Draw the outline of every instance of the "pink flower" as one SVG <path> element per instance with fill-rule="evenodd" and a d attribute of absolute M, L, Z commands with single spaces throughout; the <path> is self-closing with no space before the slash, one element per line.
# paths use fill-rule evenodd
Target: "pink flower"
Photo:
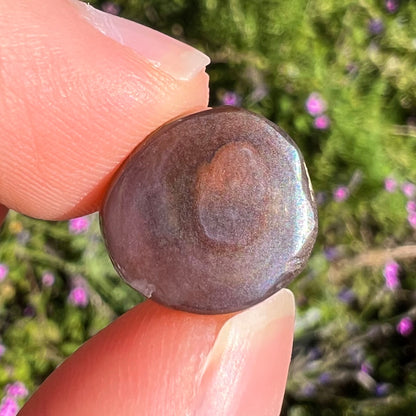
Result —
<path fill-rule="evenodd" d="M 0 404 L 0 416 L 16 416 L 18 411 L 19 411 L 19 407 L 17 403 L 13 397 L 5 396 L 7 397 L 4 397 Z"/>
<path fill-rule="evenodd" d="M 416 185 L 413 185 L 415 184 L 409 182 L 405 182 L 402 186 L 402 190 L 405 196 L 409 198 L 414 198 L 412 197 L 416 196 Z"/>
<path fill-rule="evenodd" d="M 413 323 L 410 317 L 405 317 L 400 320 L 396 327 L 397 333 L 398 331 L 401 335 L 406 337 L 412 333 L 414 328 Z"/>
<path fill-rule="evenodd" d="M 69 232 L 73 234 L 79 234 L 84 232 L 87 231 L 90 225 L 90 221 L 89 217 L 85 216 L 81 217 L 80 217 L 69 220 Z"/>
<path fill-rule="evenodd" d="M 416 212 L 410 212 L 408 216 L 408 221 L 412 228 L 416 229 Z"/>
<path fill-rule="evenodd" d="M 389 13 L 393 13 L 396 12 L 399 6 L 399 1 L 397 0 L 386 0 L 385 5 L 386 9 Z"/>
<path fill-rule="evenodd" d="M 383 274 L 385 278 L 385 282 L 388 289 L 393 290 L 400 286 L 399 273 L 400 267 L 398 263 L 394 261 L 390 261 L 385 264 Z"/>
<path fill-rule="evenodd" d="M 333 196 L 335 201 L 337 202 L 341 202 L 345 200 L 349 197 L 349 189 L 345 186 L 340 186 L 334 191 Z"/>
<path fill-rule="evenodd" d="M 308 113 L 313 116 L 317 116 L 320 115 L 325 112 L 325 111 L 327 107 L 325 100 L 323 99 L 319 93 L 314 92 L 309 95 L 309 96 L 306 101 L 305 106 Z"/>
<path fill-rule="evenodd" d="M 109 13 L 114 15 L 118 15 L 120 12 L 120 6 L 110 1 L 106 1 L 108 2 L 103 3 L 101 7 L 104 12 Z"/>
<path fill-rule="evenodd" d="M 54 284 L 55 278 L 53 274 L 48 272 L 48 273 L 43 274 L 42 278 L 42 282 L 43 286 L 47 287 L 51 287 Z"/>
<path fill-rule="evenodd" d="M 28 391 L 25 385 L 21 382 L 14 382 L 16 383 L 6 385 L 5 390 L 7 395 L 11 397 L 18 398 L 23 398 L 27 397 L 28 393 Z"/>
<path fill-rule="evenodd" d="M 371 374 L 373 372 L 373 368 L 371 364 L 367 362 L 363 362 L 361 365 L 360 370 L 365 373 L 367 374 Z"/>
<path fill-rule="evenodd" d="M 69 302 L 75 306 L 84 307 L 88 306 L 89 300 L 89 296 L 87 290 L 83 287 L 79 286 L 75 286 L 71 291 L 68 297 Z"/>
<path fill-rule="evenodd" d="M 328 128 L 330 124 L 330 120 L 328 116 L 324 115 L 323 115 L 316 117 L 314 120 L 314 127 L 321 130 L 324 130 Z"/>
<path fill-rule="evenodd" d="M 0 282 L 4 280 L 7 276 L 9 271 L 9 267 L 8 269 L 7 265 L 0 263 Z"/>
<path fill-rule="evenodd" d="M 224 93 L 224 94 L 222 97 L 222 103 L 225 105 L 233 106 L 237 106 L 241 105 L 241 97 L 237 94 L 234 92 L 228 91 Z"/>
<path fill-rule="evenodd" d="M 414 201 L 408 201 L 406 205 L 406 209 L 409 214 L 415 212 L 416 212 L 416 202 Z"/>
<path fill-rule="evenodd" d="M 394 179 L 389 177 L 385 179 L 384 186 L 386 191 L 391 193 L 395 191 L 397 187 L 397 183 Z"/>

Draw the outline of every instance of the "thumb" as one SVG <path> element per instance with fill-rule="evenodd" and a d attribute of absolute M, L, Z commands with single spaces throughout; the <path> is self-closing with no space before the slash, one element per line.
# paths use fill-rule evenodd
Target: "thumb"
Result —
<path fill-rule="evenodd" d="M 18 416 L 70 416 L 120 415 L 167 416 L 263 416 L 278 415 L 281 408 L 292 347 L 294 320 L 294 302 L 292 293 L 284 288 L 275 295 L 259 304 L 240 313 L 225 315 L 197 315 L 166 308 L 151 301 L 138 305 L 88 341 L 66 361 L 54 371 L 22 409 Z"/>
<path fill-rule="evenodd" d="M 81 2 L 66 0 L 33 0 L 29 2 L 2 0 L 0 6 L 0 131 L 2 149 L 0 156 L 0 204 L 30 216 L 47 219 L 63 219 L 88 213 L 98 209 L 109 180 L 117 167 L 140 141 L 163 123 L 182 114 L 206 107 L 208 96 L 208 77 L 203 70 L 209 61 L 205 55 L 186 45 L 157 32 L 121 18 L 100 12 Z"/>

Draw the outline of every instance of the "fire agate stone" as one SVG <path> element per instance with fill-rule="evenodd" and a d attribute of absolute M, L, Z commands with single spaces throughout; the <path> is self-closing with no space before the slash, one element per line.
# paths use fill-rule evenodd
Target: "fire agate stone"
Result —
<path fill-rule="evenodd" d="M 317 214 L 309 177 L 300 151 L 290 137 L 280 128 L 264 118 L 248 111 L 231 107 L 221 107 L 187 116 L 164 125 L 142 142 L 120 168 L 109 189 L 101 210 L 101 226 L 108 251 L 115 268 L 128 284 L 146 296 L 167 306 L 196 313 L 224 313 L 243 309 L 261 301 L 288 284 L 304 267 L 311 252 L 317 233 Z"/>

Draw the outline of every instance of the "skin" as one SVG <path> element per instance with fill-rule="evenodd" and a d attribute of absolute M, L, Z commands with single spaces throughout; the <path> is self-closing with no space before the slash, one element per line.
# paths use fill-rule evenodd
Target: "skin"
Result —
<path fill-rule="evenodd" d="M 206 108 L 208 97 L 208 79 L 204 69 L 209 61 L 186 46 L 131 23 L 112 22 L 108 27 L 119 27 L 115 33 L 93 27 L 86 6 L 66 0 L 33 0 L 29 2 L 2 0 L 0 6 L 0 135 L 2 148 L 0 155 L 0 222 L 9 208 L 37 218 L 60 221 L 98 210 L 109 181 L 117 168 L 138 143 L 159 126 L 170 119 Z M 190 314 L 169 309 L 149 301 L 135 307 L 87 342 L 51 375 L 21 410 L 21 415 L 93 415 L 106 414 L 133 415 L 279 415 L 290 361 L 294 322 L 294 301 L 291 292 L 283 290 L 262 303 L 240 313 L 209 316 Z"/>

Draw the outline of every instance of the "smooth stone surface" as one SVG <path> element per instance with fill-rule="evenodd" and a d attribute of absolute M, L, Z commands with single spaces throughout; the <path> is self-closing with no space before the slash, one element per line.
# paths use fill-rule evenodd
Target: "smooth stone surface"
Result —
<path fill-rule="evenodd" d="M 109 254 L 116 269 L 127 283 L 148 297 L 168 306 L 196 313 L 224 313 L 243 309 L 261 301 L 285 286 L 304 268 L 315 242 L 317 231 L 317 213 L 310 182 L 303 159 L 296 145 L 284 131 L 266 119 L 248 111 L 232 107 L 220 107 L 181 118 L 165 125 L 149 136 L 133 153 L 120 168 L 109 189 L 100 214 L 103 233 Z"/>

